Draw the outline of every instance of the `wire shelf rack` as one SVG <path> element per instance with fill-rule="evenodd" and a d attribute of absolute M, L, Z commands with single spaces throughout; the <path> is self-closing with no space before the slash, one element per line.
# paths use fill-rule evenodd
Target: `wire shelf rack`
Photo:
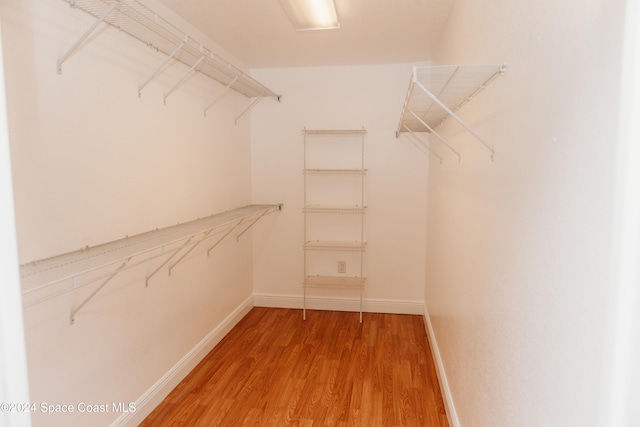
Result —
<path fill-rule="evenodd" d="M 366 175 L 368 169 L 306 169 L 302 172 L 309 175 L 352 175 L 357 176 Z"/>
<path fill-rule="evenodd" d="M 58 60 L 58 69 L 60 73 L 62 64 L 82 43 L 98 24 L 105 22 L 145 44 L 149 47 L 161 52 L 191 68 L 250 98 L 274 97 L 278 101 L 281 97 L 239 69 L 223 59 L 171 23 L 136 0 L 65 0 L 71 7 L 79 9 L 97 18 L 96 22 L 65 55 Z M 162 66 L 141 87 L 154 77 L 164 67 Z"/>
<path fill-rule="evenodd" d="M 321 241 L 317 240 L 315 241 L 309 241 L 305 243 L 304 248 L 305 250 L 314 251 L 327 251 L 332 252 L 336 251 L 345 252 L 364 252 L 366 249 L 366 242 L 354 241 Z"/>
<path fill-rule="evenodd" d="M 310 135 L 308 136 L 316 135 L 323 136 L 321 135 L 334 136 L 349 136 L 366 135 L 367 132 L 364 128 L 362 129 L 308 129 L 304 128 L 302 131 L 304 135 Z"/>
<path fill-rule="evenodd" d="M 365 136 L 368 132 L 363 129 L 303 129 L 304 141 L 304 208 L 304 240 L 303 319 L 306 319 L 307 289 L 313 288 L 359 290 L 360 322 L 362 322 L 363 296 L 366 281 L 364 277 L 366 244 L 364 240 L 365 214 L 367 210 L 365 203 L 365 177 L 368 171 L 365 167 Z M 345 214 L 357 219 L 337 227 L 333 220 L 325 222 L 326 217 L 317 216 L 312 220 L 310 214 Z M 337 262 L 339 276 L 322 275 L 332 270 L 319 268 L 315 261 L 327 258 Z M 338 252 L 349 252 L 348 257 L 356 263 L 351 272 L 360 271 L 357 276 L 346 276 L 346 261 L 337 257 L 344 256 Z M 349 182 L 350 194 L 341 203 L 335 192 L 335 185 L 342 186 Z M 311 204 L 310 200 L 318 200 L 318 195 L 339 205 L 321 205 Z M 317 165 L 318 157 L 323 158 L 319 163 L 329 162 L 330 168 L 310 168 L 309 163 Z M 327 233 L 337 240 L 317 240 Z M 322 156 L 327 151 L 336 153 L 328 160 Z M 359 230 L 360 238 L 356 241 L 345 241 L 355 238 Z M 332 175 L 339 175 L 338 179 L 325 179 Z M 347 218 L 339 217 L 338 223 Z M 328 252 L 331 254 L 318 254 L 318 252 Z M 321 175 L 310 179 L 310 175 Z"/>
<path fill-rule="evenodd" d="M 413 134 L 424 132 L 431 132 L 460 158 L 459 154 L 434 130 L 449 117 L 453 117 L 458 122 L 487 148 L 491 151 L 493 157 L 494 148 L 456 115 L 457 111 L 470 101 L 498 77 L 506 72 L 508 68 L 504 65 L 458 65 L 414 67 L 407 93 L 396 132 L 398 138 L 402 132 Z"/>
<path fill-rule="evenodd" d="M 57 256 L 24 264 L 20 267 L 21 289 L 25 306 L 30 306 L 96 282 L 103 281 L 98 290 L 108 283 L 117 273 L 159 257 L 164 257 L 165 261 L 154 272 L 147 276 L 146 282 L 180 253 L 181 255 L 169 267 L 169 272 L 197 245 L 213 236 L 216 232 L 225 231 L 221 237 L 217 237 L 208 252 L 216 246 L 234 230 L 243 229 L 237 234 L 238 238 L 264 216 L 281 210 L 282 204 L 250 205 L 181 224 L 148 232 Z M 72 321 L 75 313 L 79 307 L 72 312 Z"/>
<path fill-rule="evenodd" d="M 303 213 L 330 214 L 362 214 L 366 213 L 367 206 L 328 206 L 310 205 L 303 208 Z"/>

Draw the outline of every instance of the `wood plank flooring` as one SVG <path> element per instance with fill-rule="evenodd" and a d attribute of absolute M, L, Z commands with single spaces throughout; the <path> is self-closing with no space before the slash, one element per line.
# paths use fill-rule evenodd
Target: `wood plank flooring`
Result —
<path fill-rule="evenodd" d="M 418 426 L 449 427 L 446 416 L 422 316 L 363 313 L 363 324 L 359 323 L 359 314 L 346 312 L 307 311 L 307 320 L 303 322 L 300 310 L 255 307 L 231 331 L 143 422 L 140 426 L 339 426 Z"/>

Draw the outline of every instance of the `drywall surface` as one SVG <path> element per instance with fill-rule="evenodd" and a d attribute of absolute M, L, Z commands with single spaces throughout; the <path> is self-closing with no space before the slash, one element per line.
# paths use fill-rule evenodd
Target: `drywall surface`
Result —
<path fill-rule="evenodd" d="M 614 231 L 614 249 L 611 255 L 614 267 L 612 282 L 616 284 L 617 295 L 614 300 L 611 340 L 609 346 L 612 354 L 609 378 L 611 385 L 609 395 L 608 425 L 623 426 L 636 426 L 640 417 L 640 408 L 636 399 L 640 394 L 640 366 L 637 362 L 640 358 L 640 269 L 640 183 L 640 123 L 638 119 L 640 115 L 640 3 L 634 0 L 627 0 L 626 3 L 621 84 L 622 92 L 619 119 L 620 141 L 616 148 L 619 161 L 616 168 L 617 180 L 615 200 L 616 212 Z"/>
<path fill-rule="evenodd" d="M 440 129 L 462 153 L 461 164 L 446 152 L 443 167 L 431 167 L 429 176 L 427 278 L 425 296 L 459 421 L 461 426 L 599 426 L 605 385 L 607 307 L 610 295 L 610 246 L 615 158 L 623 1 L 585 1 L 457 0 L 433 62 L 439 64 L 507 63 L 510 69 L 460 112 L 462 118 L 496 146 L 494 163 L 486 149 L 450 119 Z"/>
<path fill-rule="evenodd" d="M 368 170 L 365 182 L 365 204 L 368 208 L 365 218 L 367 248 L 365 310 L 407 310 L 420 305 L 423 299 L 427 173 L 427 157 L 404 138 L 395 139 L 395 133 L 411 70 L 410 64 L 379 66 L 327 67 L 269 69 L 252 70 L 252 75 L 269 86 L 278 87 L 283 95 L 281 104 L 276 108 L 255 107 L 251 119 L 252 171 L 253 202 L 275 199 L 284 203 L 284 209 L 277 217 L 271 216 L 272 225 L 254 231 L 254 282 L 257 304 L 260 297 L 272 297 L 275 305 L 290 302 L 292 306 L 301 307 L 303 271 L 303 203 L 304 197 L 303 170 L 303 129 L 366 129 L 365 146 L 365 166 Z M 308 295 L 324 308 L 358 309 L 357 305 L 342 300 L 354 301 L 358 292 L 316 290 Z M 338 146 L 319 154 L 341 166 L 343 152 Z M 337 200 L 344 188 L 335 180 L 334 192 Z"/>
<path fill-rule="evenodd" d="M 13 402 L 28 402 L 29 398 L 21 300 L 20 295 L 20 278 L 19 274 L 11 173 L 11 166 L 10 162 L 3 59 L 0 56 L 0 195 L 0 231 L 2 235 L 0 242 L 0 276 L 2 280 L 0 291 L 0 375 L 3 381 L 0 387 L 0 402 L 4 403 Z M 31 414 L 27 411 L 8 411 L 4 405 L 0 414 L 0 425 L 20 427 L 30 427 Z"/>
<path fill-rule="evenodd" d="M 8 0 L 1 3 L 2 26 L 19 255 L 23 263 L 190 220 L 250 203 L 249 116 L 234 124 L 234 117 L 247 107 L 250 100 L 231 92 L 203 116 L 203 109 L 223 87 L 200 74 L 191 77 L 163 103 L 163 95 L 188 72 L 187 66 L 171 64 L 138 95 L 137 88 L 166 58 L 111 27 L 100 26 L 62 66 L 62 75 L 56 74 L 56 62 L 96 20 L 60 0 Z M 249 233 L 238 242 L 231 237 L 206 256 L 206 247 L 196 249 L 174 269 L 170 278 L 163 268 L 145 288 L 144 278 L 162 263 L 163 257 L 119 274 L 77 314 L 74 327 L 69 325 L 69 312 L 94 289 L 89 286 L 24 310 L 30 394 L 39 411 L 33 414 L 33 426 L 68 426 L 107 425 L 121 415 L 111 404 L 140 404 L 138 399 L 242 303 L 251 297 L 251 239 Z M 74 413 L 42 413 L 40 404 L 54 405 L 54 411 L 63 411 L 63 405 L 73 405 Z"/>

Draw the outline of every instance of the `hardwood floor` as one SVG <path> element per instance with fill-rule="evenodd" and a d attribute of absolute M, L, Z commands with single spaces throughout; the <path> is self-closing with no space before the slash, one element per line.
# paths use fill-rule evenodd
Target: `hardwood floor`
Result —
<path fill-rule="evenodd" d="M 359 323 L 358 313 L 317 311 L 307 311 L 307 320 L 303 322 L 300 310 L 256 307 L 232 330 L 144 421 L 140 426 L 390 426 L 420 426 L 449 427 L 446 416 L 422 316 L 363 313 L 363 324 Z"/>

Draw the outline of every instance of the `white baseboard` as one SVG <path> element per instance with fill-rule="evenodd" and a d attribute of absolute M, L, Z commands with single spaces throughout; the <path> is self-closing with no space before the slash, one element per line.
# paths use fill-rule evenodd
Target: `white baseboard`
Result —
<path fill-rule="evenodd" d="M 218 325 L 164 375 L 134 403 L 136 408 L 135 412 L 124 413 L 112 423 L 110 427 L 138 426 L 155 408 L 195 367 L 253 307 L 253 295 L 244 301 Z"/>
<path fill-rule="evenodd" d="M 440 387 L 445 403 L 448 420 L 451 427 L 460 427 L 459 419 L 458 419 L 453 399 L 442 360 L 437 343 L 437 342 L 426 305 L 424 307 L 424 320 L 429 342 L 436 367 Z"/>
<path fill-rule="evenodd" d="M 373 299 L 363 299 L 363 311 L 374 313 L 409 314 L 420 315 L 424 314 L 424 305 L 422 301 L 393 300 Z M 349 298 L 325 297 L 312 296 L 314 297 L 307 297 L 307 309 L 316 310 L 351 311 L 356 312 L 360 310 L 359 299 Z M 259 307 L 290 308 L 302 309 L 303 303 L 303 299 L 301 295 L 292 295 L 258 294 L 254 294 L 254 305 Z"/>

